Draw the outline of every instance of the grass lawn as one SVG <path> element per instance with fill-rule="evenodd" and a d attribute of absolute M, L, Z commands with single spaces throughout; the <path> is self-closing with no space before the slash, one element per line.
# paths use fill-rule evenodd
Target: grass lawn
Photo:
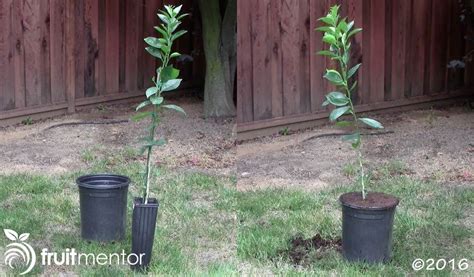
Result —
<path fill-rule="evenodd" d="M 474 192 L 471 188 L 453 187 L 444 187 L 434 181 L 419 181 L 393 172 L 389 169 L 381 171 L 371 189 L 398 195 L 402 200 L 395 216 L 393 259 L 389 264 L 372 266 L 346 263 L 336 250 L 309 253 L 304 266 L 294 266 L 284 252 L 289 246 L 289 240 L 299 233 L 307 238 L 320 234 L 326 238 L 339 237 L 341 232 L 341 218 L 338 197 L 342 192 L 359 189 L 342 186 L 318 192 L 278 189 L 269 189 L 252 192 L 239 192 L 234 189 L 235 180 L 194 173 L 178 174 L 163 170 L 158 185 L 153 187 L 153 194 L 161 200 L 152 265 L 149 272 L 159 275 L 203 275 L 207 276 L 252 275 L 316 275 L 369 276 L 402 276 L 415 274 L 410 265 L 415 258 L 474 259 L 469 239 L 474 235 L 464 221 L 473 206 Z M 130 249 L 130 229 L 124 242 L 106 244 L 83 242 L 80 237 L 80 222 L 78 192 L 73 180 L 84 171 L 64 176 L 30 175 L 18 175 L 0 176 L 0 227 L 12 229 L 21 233 L 31 233 L 28 242 L 38 251 L 46 247 L 54 251 L 63 251 L 67 248 L 74 248 L 81 253 L 114 253 Z M 134 181 L 139 180 L 142 168 L 133 151 L 126 150 L 105 160 L 94 156 L 92 151 L 85 151 L 84 158 L 90 165 L 88 172 L 116 172 L 130 176 Z M 90 276 L 126 276 L 134 274 L 125 266 L 36 267 L 34 272 L 49 275 L 61 272 Z M 449 269 L 441 272 L 429 272 L 429 275 L 469 275 L 467 271 L 452 273 Z M 138 194 L 139 188 L 134 183 L 129 196 L 129 212 L 131 212 L 131 199 Z M 0 248 L 7 244 L 6 238 L 0 234 Z M 17 273 L 2 265 L 0 272 Z M 131 217 L 129 213 L 129 230 Z"/>

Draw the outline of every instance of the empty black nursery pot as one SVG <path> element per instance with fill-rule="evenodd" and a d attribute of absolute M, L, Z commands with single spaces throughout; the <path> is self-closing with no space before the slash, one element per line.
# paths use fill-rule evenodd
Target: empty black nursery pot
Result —
<path fill-rule="evenodd" d="M 125 176 L 106 174 L 100 174 L 98 175 L 90 175 L 79 177 L 76 181 L 79 188 L 80 196 L 81 226 L 81 234 L 83 239 L 98 241 L 115 241 L 123 239 L 125 234 L 127 201 L 128 187 L 130 183 L 130 179 Z"/>
<path fill-rule="evenodd" d="M 343 256 L 349 261 L 357 262 L 376 263 L 380 263 L 389 261 L 391 257 L 392 233 L 395 209 L 399 202 L 398 198 L 382 193 L 368 193 L 366 200 L 362 200 L 361 193 L 352 192 L 342 195 L 340 199 L 343 208 L 342 247 Z"/>
<path fill-rule="evenodd" d="M 145 271 L 149 266 L 151 259 L 157 218 L 159 203 L 157 199 L 153 198 L 148 199 L 148 204 L 143 203 L 143 198 L 134 198 L 134 205 L 132 221 L 132 253 L 141 258 L 141 262 L 130 266 L 134 271 Z"/>

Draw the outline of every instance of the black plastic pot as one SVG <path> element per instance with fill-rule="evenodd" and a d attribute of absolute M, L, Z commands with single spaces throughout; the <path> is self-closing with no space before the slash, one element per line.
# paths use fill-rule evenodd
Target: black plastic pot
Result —
<path fill-rule="evenodd" d="M 141 258 L 141 262 L 131 266 L 132 269 L 138 271 L 145 271 L 149 266 L 151 259 L 157 218 L 159 203 L 157 199 L 151 198 L 149 199 L 147 204 L 144 204 L 143 198 L 134 198 L 134 205 L 132 221 L 132 253 Z"/>
<path fill-rule="evenodd" d="M 102 174 L 98 175 L 90 175 L 79 177 L 76 181 L 79 188 L 80 196 L 81 226 L 81 234 L 83 239 L 88 240 L 107 242 L 108 241 L 117 241 L 123 239 L 125 234 L 127 201 L 128 187 L 131 181 L 128 177 L 117 175 Z"/>
<path fill-rule="evenodd" d="M 357 262 L 376 263 L 380 263 L 389 261 L 391 257 L 392 233 L 395 209 L 399 202 L 398 198 L 382 193 L 368 193 L 365 201 L 360 193 L 353 192 L 341 195 L 340 199 L 343 208 L 342 247 L 343 256 L 349 261 Z"/>

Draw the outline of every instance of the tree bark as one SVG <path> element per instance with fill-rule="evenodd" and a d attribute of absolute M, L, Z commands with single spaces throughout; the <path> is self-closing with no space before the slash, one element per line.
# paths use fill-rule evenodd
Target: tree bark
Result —
<path fill-rule="evenodd" d="M 198 0 L 202 17 L 204 50 L 206 58 L 206 71 L 204 95 L 204 109 L 205 117 L 223 117 L 234 116 L 236 111 L 233 101 L 233 90 L 232 79 L 230 75 L 231 69 L 228 50 L 224 45 L 222 40 L 223 22 L 220 11 L 220 0 Z M 233 3 L 234 0 L 228 1 Z M 226 8 L 226 14 L 228 13 Z"/>

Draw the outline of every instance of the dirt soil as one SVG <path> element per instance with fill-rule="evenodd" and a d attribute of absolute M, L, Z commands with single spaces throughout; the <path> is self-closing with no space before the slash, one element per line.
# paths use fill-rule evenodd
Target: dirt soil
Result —
<path fill-rule="evenodd" d="M 289 243 L 290 247 L 286 250 L 280 252 L 281 256 L 289 258 L 294 265 L 303 265 L 301 266 L 310 265 L 314 259 L 321 259 L 326 251 L 330 249 L 334 249 L 341 252 L 342 246 L 342 241 L 340 238 L 330 239 L 324 239 L 318 234 L 313 237 L 308 239 L 304 239 L 302 235 L 298 235 L 291 239 Z"/>
<path fill-rule="evenodd" d="M 422 110 L 403 113 L 374 116 L 385 125 L 385 130 L 394 132 L 382 135 L 364 136 L 363 150 L 368 167 L 376 170 L 381 165 L 396 162 L 403 165 L 403 174 L 410 174 L 423 179 L 436 179 L 451 185 L 474 186 L 474 112 L 466 107 L 451 107 L 440 109 Z M 348 184 L 352 179 L 345 169 L 350 167 L 356 160 L 355 154 L 351 147 L 338 136 L 313 137 L 338 132 L 344 133 L 330 125 L 286 136 L 267 137 L 238 145 L 237 150 L 238 189 L 243 190 L 253 190 L 271 187 L 294 187 L 309 190 L 317 190 L 335 184 Z M 354 164 L 351 168 L 358 168 Z"/>
<path fill-rule="evenodd" d="M 17 172 L 33 172 L 53 174 L 59 174 L 88 167 L 83 158 L 85 151 L 98 151 L 105 154 L 132 148 L 138 150 L 140 146 L 139 139 L 146 136 L 147 121 L 135 122 L 129 120 L 134 114 L 134 108 L 137 104 L 123 104 L 106 106 L 100 105 L 96 107 L 81 111 L 73 115 L 63 116 L 40 122 L 35 122 L 31 125 L 19 125 L 0 129 L 0 173 L 7 174 Z M 185 168 L 189 170 L 204 171 L 224 175 L 233 174 L 235 157 L 233 134 L 233 119 L 223 120 L 204 120 L 202 116 L 203 112 L 202 102 L 192 98 L 179 99 L 179 104 L 187 111 L 187 117 L 172 111 L 164 112 L 157 137 L 162 137 L 168 140 L 168 144 L 157 151 L 156 163 L 165 165 L 171 168 Z M 115 124 L 56 126 L 75 122 L 108 122 L 120 120 L 127 122 Z"/>

